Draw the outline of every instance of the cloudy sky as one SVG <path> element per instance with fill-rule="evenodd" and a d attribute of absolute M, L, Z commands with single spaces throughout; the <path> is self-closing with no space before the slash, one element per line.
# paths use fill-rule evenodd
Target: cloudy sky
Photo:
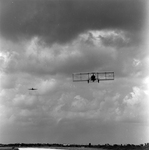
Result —
<path fill-rule="evenodd" d="M 149 142 L 149 77 L 148 70 L 149 60 L 148 45 L 147 40 L 149 39 L 148 28 L 149 24 L 148 19 L 148 0 L 0 0 L 0 143 L 36 143 L 40 142 L 47 143 L 68 143 L 87 144 L 90 142 L 94 144 L 103 144 L 108 143 L 113 144 L 117 143 L 122 144 L 132 143 L 137 144 Z M 103 81 L 99 83 L 72 82 L 72 73 L 79 72 L 91 72 L 93 71 L 114 71 L 115 75 L 115 80 L 111 81 Z M 30 92 L 28 89 L 33 87 L 39 90 Z"/>

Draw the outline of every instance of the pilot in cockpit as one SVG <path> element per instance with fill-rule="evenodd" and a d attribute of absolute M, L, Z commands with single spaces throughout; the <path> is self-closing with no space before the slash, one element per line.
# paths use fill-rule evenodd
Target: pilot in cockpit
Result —
<path fill-rule="evenodd" d="M 96 78 L 94 74 L 91 76 L 91 80 L 94 81 L 96 80 Z"/>

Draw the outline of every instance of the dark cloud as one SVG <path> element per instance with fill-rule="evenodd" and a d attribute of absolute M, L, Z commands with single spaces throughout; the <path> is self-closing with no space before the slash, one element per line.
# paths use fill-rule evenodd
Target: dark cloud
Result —
<path fill-rule="evenodd" d="M 30 38 L 34 36 L 38 36 L 48 43 L 56 42 L 63 43 L 70 41 L 75 38 L 78 34 L 83 32 L 87 30 L 106 29 L 118 29 L 127 30 L 136 33 L 136 32 L 140 34 L 141 29 L 144 27 L 146 14 L 145 16 L 146 11 L 145 7 L 146 1 L 144 0 L 99 0 L 81 0 L 83 1 L 75 0 L 70 1 L 66 0 L 62 1 L 58 0 L 32 0 L 28 1 L 20 0 L 1 0 L 0 3 L 0 31 L 2 36 L 9 39 L 14 40 L 18 40 L 21 38 Z"/>

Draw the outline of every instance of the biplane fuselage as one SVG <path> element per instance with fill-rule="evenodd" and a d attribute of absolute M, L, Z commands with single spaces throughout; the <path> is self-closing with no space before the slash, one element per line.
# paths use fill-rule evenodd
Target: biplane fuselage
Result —
<path fill-rule="evenodd" d="M 98 82 L 99 84 L 99 81 L 110 80 L 114 80 L 114 72 L 92 72 L 88 73 L 74 73 L 73 76 L 73 82 L 77 82 L 86 81 L 89 83 L 90 82 Z"/>

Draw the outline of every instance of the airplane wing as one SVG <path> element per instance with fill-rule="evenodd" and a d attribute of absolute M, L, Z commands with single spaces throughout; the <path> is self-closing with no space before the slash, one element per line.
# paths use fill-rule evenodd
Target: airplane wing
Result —
<path fill-rule="evenodd" d="M 90 77 L 90 73 L 73 73 L 72 75 L 73 79 L 73 82 L 88 81 L 89 77 Z"/>
<path fill-rule="evenodd" d="M 86 81 L 90 80 L 91 76 L 94 74 L 98 82 L 99 79 L 99 81 L 110 80 L 114 80 L 114 72 L 90 72 L 88 73 L 76 73 L 72 74 L 73 80 L 73 82 L 77 82 Z"/>
<path fill-rule="evenodd" d="M 107 80 L 114 80 L 114 72 L 97 72 L 97 76 L 100 81 Z"/>
<path fill-rule="evenodd" d="M 28 90 L 36 90 L 38 89 L 31 88 Z"/>

